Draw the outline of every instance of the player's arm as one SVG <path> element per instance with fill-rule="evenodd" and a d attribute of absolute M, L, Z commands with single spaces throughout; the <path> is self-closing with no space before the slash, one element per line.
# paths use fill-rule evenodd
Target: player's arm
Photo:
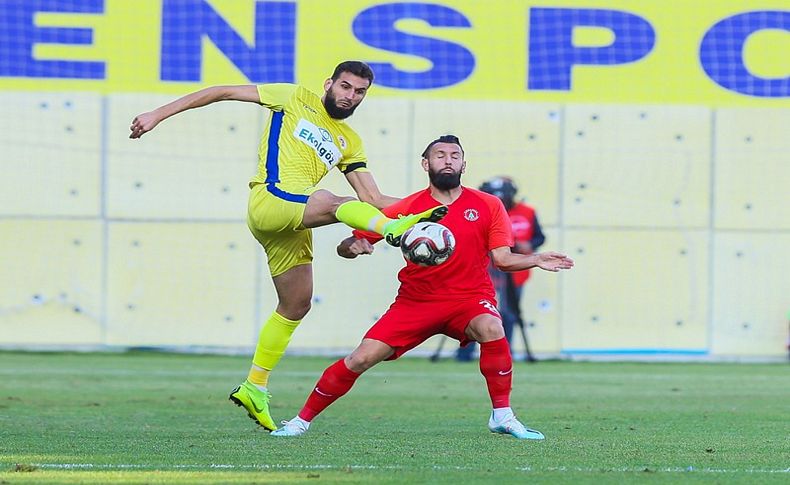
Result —
<path fill-rule="evenodd" d="M 361 201 L 369 203 L 379 209 L 390 206 L 400 201 L 401 199 L 382 194 L 377 185 L 371 172 L 364 170 L 354 170 L 349 172 L 345 173 L 346 178 Z"/>
<path fill-rule="evenodd" d="M 238 86 L 216 86 L 205 88 L 182 97 L 174 101 L 159 107 L 152 111 L 138 115 L 132 122 L 130 138 L 134 139 L 139 138 L 145 133 L 155 128 L 159 123 L 168 118 L 189 109 L 201 107 L 218 101 L 231 100 L 259 103 L 262 102 L 256 85 L 240 85 Z"/>
<path fill-rule="evenodd" d="M 354 236 L 352 236 L 345 239 L 338 245 L 337 250 L 338 255 L 344 258 L 353 259 L 362 254 L 372 254 L 374 250 L 373 244 L 364 238 L 359 239 Z"/>
<path fill-rule="evenodd" d="M 513 253 L 509 247 L 504 246 L 492 249 L 491 254 L 494 265 L 501 271 L 511 272 L 538 267 L 547 271 L 555 272 L 565 269 L 569 269 L 573 267 L 574 263 L 572 259 L 565 255 L 557 252 L 534 253 L 529 255 Z"/>

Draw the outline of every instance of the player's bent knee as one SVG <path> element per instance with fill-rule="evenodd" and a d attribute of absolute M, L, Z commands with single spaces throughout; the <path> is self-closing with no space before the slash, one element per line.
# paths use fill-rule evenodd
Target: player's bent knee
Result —
<path fill-rule="evenodd" d="M 345 358 L 346 366 L 352 371 L 356 373 L 362 373 L 379 363 L 381 361 L 375 355 L 362 352 L 354 352 Z"/>
<path fill-rule="evenodd" d="M 331 205 L 331 211 L 333 215 L 337 212 L 338 208 L 344 203 L 357 200 L 356 198 L 345 196 L 335 196 L 335 199 Z"/>
<path fill-rule="evenodd" d="M 482 318 L 471 323 L 470 326 L 473 332 L 473 335 L 478 342 L 486 342 L 500 339 L 505 337 L 505 333 L 501 321 L 492 317 L 490 318 Z"/>
<path fill-rule="evenodd" d="M 348 201 L 357 200 L 349 196 L 338 196 L 327 190 L 321 189 L 311 194 L 307 203 L 312 208 L 322 211 L 334 213 L 338 206 Z"/>
<path fill-rule="evenodd" d="M 356 200 L 352 197 L 342 196 L 337 196 L 326 190 L 319 190 L 310 195 L 306 205 L 302 221 L 303 225 L 308 228 L 312 228 L 333 223 L 338 221 L 336 214 L 339 206 L 346 202 Z"/>
<path fill-rule="evenodd" d="M 311 300 L 295 302 L 280 302 L 277 308 L 278 313 L 291 320 L 302 320 L 311 309 Z"/>

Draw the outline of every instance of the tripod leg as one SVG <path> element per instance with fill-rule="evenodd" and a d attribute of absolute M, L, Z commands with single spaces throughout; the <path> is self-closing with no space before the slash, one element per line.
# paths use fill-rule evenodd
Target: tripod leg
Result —
<path fill-rule="evenodd" d="M 525 361 L 530 362 L 537 362 L 537 360 L 532 353 L 529 346 L 525 323 L 519 318 L 516 323 L 519 328 L 521 332 L 523 342 L 526 354 L 525 355 Z"/>
<path fill-rule="evenodd" d="M 525 324 L 523 320 L 520 302 L 520 291 L 518 291 L 513 281 L 512 274 L 508 273 L 506 276 L 506 296 L 510 307 L 515 315 L 514 327 L 516 326 L 520 329 L 526 354 L 524 359 L 528 362 L 536 362 L 537 360 L 532 353 L 529 347 Z"/>
<path fill-rule="evenodd" d="M 430 362 L 435 362 L 439 360 L 443 347 L 447 339 L 447 335 L 442 335 L 442 337 L 437 348 L 433 354 L 429 357 Z"/>

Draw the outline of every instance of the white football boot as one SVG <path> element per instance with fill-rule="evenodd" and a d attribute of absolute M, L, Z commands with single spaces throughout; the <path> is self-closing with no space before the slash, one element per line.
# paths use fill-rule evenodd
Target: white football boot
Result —
<path fill-rule="evenodd" d="M 307 432 L 310 424 L 297 417 L 296 417 L 289 421 L 282 421 L 283 426 L 271 432 L 271 436 L 286 437 L 292 437 L 299 436 Z"/>
<path fill-rule="evenodd" d="M 544 436 L 541 432 L 528 428 L 517 419 L 514 414 L 510 414 L 504 418 L 497 421 L 493 419 L 493 412 L 488 423 L 489 430 L 494 433 L 507 434 L 511 435 L 519 439 L 542 440 L 546 438 Z"/>

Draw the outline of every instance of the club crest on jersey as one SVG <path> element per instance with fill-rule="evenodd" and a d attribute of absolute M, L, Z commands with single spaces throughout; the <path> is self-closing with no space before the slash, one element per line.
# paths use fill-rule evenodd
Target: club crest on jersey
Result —
<path fill-rule="evenodd" d="M 341 152 L 335 144 L 329 131 L 314 124 L 304 119 L 301 119 L 293 132 L 293 136 L 303 143 L 312 148 L 320 160 L 330 169 L 340 161 L 342 157 Z"/>
<path fill-rule="evenodd" d="M 464 218 L 469 221 L 474 221 L 478 220 L 479 216 L 478 210 L 474 209 L 466 209 L 464 212 Z"/>

